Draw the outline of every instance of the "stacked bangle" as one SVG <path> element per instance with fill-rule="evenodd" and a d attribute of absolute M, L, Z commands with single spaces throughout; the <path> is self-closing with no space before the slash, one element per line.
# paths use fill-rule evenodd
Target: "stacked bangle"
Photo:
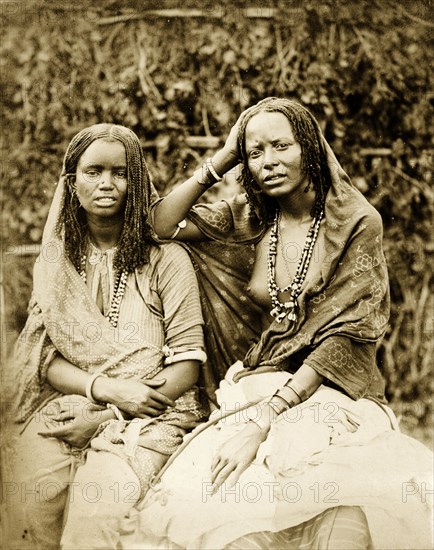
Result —
<path fill-rule="evenodd" d="M 286 406 L 282 407 L 279 407 L 276 403 L 272 401 L 272 396 L 269 401 L 267 403 L 270 408 L 278 415 L 282 413 L 288 409 L 289 407 L 290 409 L 290 406 L 285 400 Z"/>
<path fill-rule="evenodd" d="M 206 166 L 207 172 L 211 174 L 212 179 L 214 180 L 213 183 L 216 183 L 222 180 L 222 177 L 218 175 L 213 166 L 211 158 L 207 158 L 206 161 Z"/>
<path fill-rule="evenodd" d="M 195 171 L 194 173 L 199 184 L 207 189 L 222 179 L 217 173 L 214 168 L 212 163 L 212 159 L 208 157 L 202 167 Z"/>
<path fill-rule="evenodd" d="M 288 404 L 288 408 L 292 408 L 298 404 L 294 399 L 294 395 L 298 397 L 298 394 L 289 386 L 285 385 L 274 394 L 274 396 L 280 397 L 282 399 Z"/>
<path fill-rule="evenodd" d="M 247 409 L 246 413 L 247 413 L 248 422 L 253 422 L 259 427 L 262 432 L 267 432 L 270 426 L 269 422 L 265 419 L 263 415 L 264 413 L 263 408 L 264 410 L 264 404 L 262 405 L 256 406 L 251 410 Z M 252 415 L 254 409 L 256 415 Z"/>
<path fill-rule="evenodd" d="M 299 398 L 301 402 L 303 402 L 307 400 L 310 396 L 310 394 L 306 391 L 307 390 L 303 387 L 293 379 L 291 379 L 285 386 L 291 388 L 294 392 Z"/>

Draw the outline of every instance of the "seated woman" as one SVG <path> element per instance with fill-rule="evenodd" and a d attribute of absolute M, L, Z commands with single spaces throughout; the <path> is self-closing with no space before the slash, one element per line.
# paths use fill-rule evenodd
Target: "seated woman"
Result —
<path fill-rule="evenodd" d="M 9 463 L 3 478 L 11 489 L 6 497 L 9 520 L 8 548 L 117 548 L 119 541 L 118 522 L 147 491 L 151 480 L 182 441 L 184 434 L 198 424 L 206 414 L 198 399 L 196 384 L 200 365 L 205 360 L 200 303 L 196 277 L 187 252 L 175 243 L 157 245 L 147 221 L 152 187 L 139 139 L 126 127 L 109 124 L 98 124 L 82 130 L 70 142 L 44 232 L 42 249 L 34 268 L 34 288 L 28 321 L 17 343 L 14 363 L 16 371 L 11 373 L 18 386 L 16 416 L 22 432 L 9 443 Z"/>
<path fill-rule="evenodd" d="M 386 330 L 389 312 L 388 274 L 382 248 L 382 225 L 380 215 L 354 187 L 338 163 L 312 115 L 298 103 L 287 99 L 267 98 L 242 114 L 222 149 L 188 180 L 155 205 L 152 218 L 158 236 L 188 242 L 204 277 L 208 279 L 207 250 L 213 242 L 226 251 L 220 262 L 226 278 L 223 300 L 230 294 L 230 273 L 237 260 L 247 282 L 244 293 L 254 299 L 262 311 L 262 332 L 243 358 L 229 370 L 216 393 L 221 410 L 214 413 L 208 429 L 197 429 L 183 450 L 148 493 L 137 518 L 143 541 L 161 548 L 369 548 L 426 548 L 431 546 L 430 488 L 432 484 L 432 453 L 416 441 L 399 434 L 393 412 L 386 406 L 384 383 L 376 363 L 376 346 Z M 203 192 L 242 161 L 241 182 L 246 194 L 212 204 L 194 204 Z M 330 522 L 327 536 L 316 527 Z M 240 308 L 244 297 L 237 280 Z M 244 257 L 240 260 L 238 250 L 244 247 Z M 349 512 L 339 517 L 340 509 Z"/>

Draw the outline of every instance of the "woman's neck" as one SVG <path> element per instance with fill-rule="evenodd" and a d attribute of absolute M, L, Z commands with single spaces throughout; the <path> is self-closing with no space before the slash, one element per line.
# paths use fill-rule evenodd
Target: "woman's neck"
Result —
<path fill-rule="evenodd" d="M 105 220 L 88 218 L 89 236 L 93 244 L 103 251 L 110 249 L 117 245 L 122 232 L 123 224 L 123 220 Z"/>
<path fill-rule="evenodd" d="M 315 193 L 313 189 L 311 189 L 306 193 L 303 188 L 297 190 L 292 194 L 285 197 L 280 197 L 277 201 L 283 217 L 289 219 L 301 222 L 307 219 L 311 219 L 311 212 L 315 199 Z"/>

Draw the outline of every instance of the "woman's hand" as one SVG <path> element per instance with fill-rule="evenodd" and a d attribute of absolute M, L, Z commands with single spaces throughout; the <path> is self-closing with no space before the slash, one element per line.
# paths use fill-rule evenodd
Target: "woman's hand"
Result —
<path fill-rule="evenodd" d="M 243 378 L 247 376 L 256 374 L 265 373 L 269 373 L 276 372 L 282 370 L 277 367 L 271 366 L 263 366 L 261 367 L 257 367 L 253 369 L 244 368 L 235 373 L 233 377 L 233 382 L 237 383 Z"/>
<path fill-rule="evenodd" d="M 54 437 L 62 440 L 77 448 L 84 448 L 88 443 L 100 425 L 104 422 L 114 417 L 113 412 L 106 409 L 81 398 L 78 402 L 69 401 L 64 408 L 59 401 L 60 407 L 55 411 L 51 406 L 45 413 L 45 422 L 46 428 L 39 432 L 39 435 L 46 437 Z M 72 399 L 73 396 L 68 396 Z"/>
<path fill-rule="evenodd" d="M 253 109 L 252 106 L 241 113 L 234 125 L 232 127 L 222 149 L 215 154 L 212 159 L 213 165 L 218 174 L 224 174 L 233 168 L 241 162 L 241 152 L 239 148 L 238 137 L 240 125 L 247 113 Z"/>
<path fill-rule="evenodd" d="M 239 149 L 238 136 L 240 125 L 246 111 L 239 116 L 236 122 L 232 127 L 223 147 L 224 154 L 235 161 L 239 162 L 241 158 L 241 153 Z"/>
<path fill-rule="evenodd" d="M 92 394 L 95 400 L 114 404 L 120 409 L 134 417 L 143 418 L 150 416 L 158 416 L 164 412 L 167 408 L 175 406 L 175 402 L 154 388 L 158 387 L 164 384 L 167 380 L 163 379 L 158 380 L 152 379 L 143 380 L 111 378 L 102 376 L 96 378 L 92 386 Z"/>
<path fill-rule="evenodd" d="M 255 458 L 260 445 L 266 438 L 267 433 L 260 429 L 258 425 L 253 422 L 248 422 L 241 432 L 232 437 L 223 443 L 218 449 L 211 466 L 211 480 L 213 484 L 213 495 L 217 490 L 226 481 L 230 488 L 236 483 L 243 472 L 248 468 Z"/>

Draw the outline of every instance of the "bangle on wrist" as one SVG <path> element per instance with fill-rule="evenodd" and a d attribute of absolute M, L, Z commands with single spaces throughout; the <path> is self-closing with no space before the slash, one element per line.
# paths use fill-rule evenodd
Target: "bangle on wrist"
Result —
<path fill-rule="evenodd" d="M 290 408 L 287 402 L 285 400 L 285 405 L 280 405 L 277 403 L 272 401 L 272 397 L 267 403 L 270 408 L 277 414 L 275 415 L 279 415 Z"/>
<path fill-rule="evenodd" d="M 264 433 L 268 433 L 271 423 L 269 418 L 267 422 L 267 420 L 264 416 L 263 410 L 265 403 L 261 406 L 254 406 L 251 410 L 247 409 L 246 411 L 248 420 L 248 423 L 252 422 L 256 424 L 260 429 Z"/>
<path fill-rule="evenodd" d="M 99 404 L 94 398 L 92 392 L 92 387 L 96 379 L 101 376 L 106 377 L 105 373 L 98 372 L 91 375 L 90 375 L 86 383 L 85 393 L 88 400 L 95 404 Z"/>
<path fill-rule="evenodd" d="M 296 394 L 299 398 L 301 402 L 306 401 L 310 396 L 310 395 L 305 388 L 298 383 L 293 379 L 292 379 L 284 386 L 291 388 Z"/>
<path fill-rule="evenodd" d="M 222 180 L 222 177 L 218 175 L 215 169 L 214 168 L 211 157 L 206 159 L 206 164 L 207 170 L 211 175 L 215 181 L 212 183 L 214 183 L 218 182 Z"/>
<path fill-rule="evenodd" d="M 217 173 L 214 168 L 212 162 L 211 158 L 208 158 L 202 166 L 194 172 L 194 176 L 195 176 L 198 183 L 206 189 L 210 188 L 213 185 L 222 179 Z"/>
<path fill-rule="evenodd" d="M 255 420 L 253 419 L 249 419 L 248 423 L 253 423 L 257 426 L 258 426 L 262 434 L 267 434 L 270 428 L 270 424 L 268 423 L 263 423 L 265 422 L 261 419 L 257 419 Z"/>
<path fill-rule="evenodd" d="M 194 175 L 198 184 L 206 190 L 207 189 L 211 187 L 215 182 L 216 181 L 211 181 L 210 176 L 209 178 L 210 174 L 206 169 L 206 165 L 204 164 L 198 169 L 194 172 Z"/>
<path fill-rule="evenodd" d="M 299 404 L 294 398 L 298 398 L 299 402 L 301 402 L 301 401 L 298 395 L 289 385 L 285 385 L 275 393 L 273 397 L 275 396 L 279 397 L 285 401 L 288 405 L 288 408 L 291 408 Z"/>

